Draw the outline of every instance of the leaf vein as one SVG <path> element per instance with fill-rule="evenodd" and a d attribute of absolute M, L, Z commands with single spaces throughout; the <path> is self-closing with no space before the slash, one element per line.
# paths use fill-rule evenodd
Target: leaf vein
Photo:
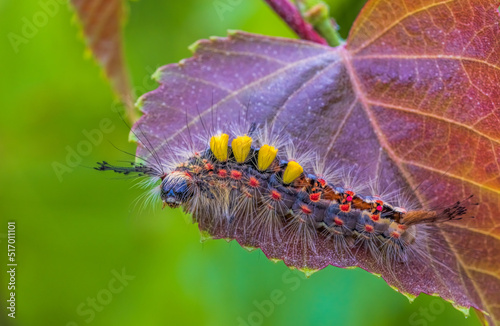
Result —
<path fill-rule="evenodd" d="M 420 12 L 422 12 L 434 7 L 455 1 L 453 0 L 445 0 L 447 1 L 438 2 L 418 9 L 411 12 L 408 12 L 404 15 L 394 21 L 380 32 L 370 39 L 366 41 L 353 51 L 352 50 L 352 54 L 358 53 L 358 52 L 367 47 L 381 37 L 386 33 L 391 30 L 395 27 L 399 25 L 402 21 Z"/>
<path fill-rule="evenodd" d="M 281 65 L 284 65 L 289 64 L 285 61 L 279 60 L 272 57 L 250 52 L 239 51 L 219 50 L 216 49 L 212 47 L 206 47 L 202 49 L 199 51 L 204 51 L 213 53 L 222 54 L 228 56 L 228 55 L 239 56 L 248 56 L 256 58 L 261 58 L 271 62 L 275 62 Z"/>
<path fill-rule="evenodd" d="M 454 55 L 440 55 L 442 54 L 430 55 L 425 54 L 419 55 L 409 55 L 403 54 L 405 55 L 385 54 L 376 54 L 372 55 L 353 56 L 353 61 L 359 60 L 372 59 L 393 59 L 410 60 L 431 59 L 435 60 L 440 59 L 449 59 L 461 61 L 468 61 L 486 65 L 500 71 L 500 66 L 494 64 L 480 59 L 469 57 L 465 57 Z"/>
<path fill-rule="evenodd" d="M 460 122 L 444 117 L 433 114 L 415 110 L 410 108 L 407 108 L 387 103 L 370 100 L 365 100 L 370 104 L 383 107 L 389 109 L 397 110 L 399 111 L 411 113 L 431 118 L 448 123 L 448 124 L 455 125 L 468 130 L 480 136 L 500 145 L 500 140 L 492 137 L 470 126 Z"/>

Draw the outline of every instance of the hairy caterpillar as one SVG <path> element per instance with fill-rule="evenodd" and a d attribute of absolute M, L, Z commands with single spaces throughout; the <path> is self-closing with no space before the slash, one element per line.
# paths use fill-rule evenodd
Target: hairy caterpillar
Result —
<path fill-rule="evenodd" d="M 192 149 L 181 159 L 176 162 L 155 152 L 146 140 L 141 143 L 153 154 L 143 163 L 134 163 L 129 167 L 117 167 L 102 161 L 96 169 L 102 171 L 109 170 L 125 174 L 136 173 L 150 177 L 154 184 L 152 193 L 166 206 L 173 208 L 181 206 L 186 212 L 191 213 L 201 230 L 213 238 L 235 239 L 244 246 L 261 248 L 270 259 L 284 259 L 287 264 L 307 271 L 322 268 L 327 262 L 321 257 L 335 254 L 340 266 L 354 266 L 370 257 L 383 269 L 395 274 L 399 265 L 408 265 L 412 259 L 428 259 L 422 245 L 428 245 L 428 239 L 426 225 L 460 219 L 467 213 L 468 199 L 439 210 L 431 210 L 403 207 L 397 197 L 364 192 L 345 182 L 347 178 L 334 168 L 327 169 L 317 153 L 309 151 L 299 154 L 300 145 L 287 142 L 282 130 L 277 133 L 266 125 L 262 126 L 253 123 L 242 132 L 212 132 L 203 142 L 206 146 L 200 150 Z"/>

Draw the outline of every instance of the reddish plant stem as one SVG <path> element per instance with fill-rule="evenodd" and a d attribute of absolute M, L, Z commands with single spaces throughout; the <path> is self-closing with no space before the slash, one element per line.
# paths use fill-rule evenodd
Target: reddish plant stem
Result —
<path fill-rule="evenodd" d="M 313 26 L 305 21 L 302 16 L 298 8 L 292 3 L 288 0 L 265 0 L 266 3 L 279 15 L 298 36 L 302 39 L 325 45 L 328 45 L 327 41 L 323 38 L 314 30 Z"/>

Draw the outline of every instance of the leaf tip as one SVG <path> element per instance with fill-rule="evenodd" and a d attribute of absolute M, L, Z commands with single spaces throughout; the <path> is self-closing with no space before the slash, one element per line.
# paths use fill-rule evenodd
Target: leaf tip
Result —
<path fill-rule="evenodd" d="M 393 285 L 389 285 L 393 290 L 397 292 L 402 294 L 403 295 L 408 299 L 410 303 L 413 303 L 417 296 L 413 294 L 406 292 L 402 292 L 400 289 Z"/>
<path fill-rule="evenodd" d="M 413 303 L 417 296 L 410 293 L 404 292 L 400 292 L 410 301 L 408 302 Z"/>
<path fill-rule="evenodd" d="M 207 241 L 208 240 L 212 240 L 213 238 L 213 237 L 210 233 L 206 232 L 208 231 L 200 230 L 200 242 L 203 243 Z"/>
<path fill-rule="evenodd" d="M 470 307 L 467 307 L 461 306 L 455 303 L 451 300 L 445 300 L 451 303 L 454 308 L 460 311 L 464 314 L 465 318 L 468 318 L 470 315 Z"/>
<path fill-rule="evenodd" d="M 157 69 L 156 69 L 154 73 L 152 74 L 151 78 L 155 81 L 159 83 L 160 83 L 160 81 L 163 75 L 163 71 L 162 71 L 161 67 Z"/>
<path fill-rule="evenodd" d="M 308 278 L 312 275 L 318 271 L 320 270 L 318 269 L 311 269 L 306 267 L 304 268 L 300 268 L 299 270 L 304 273 L 307 278 Z"/>
<path fill-rule="evenodd" d="M 210 36 L 209 39 L 211 41 L 218 41 L 223 39 L 222 37 L 214 36 Z"/>
<path fill-rule="evenodd" d="M 137 109 L 141 110 L 144 105 L 144 97 L 142 96 L 140 96 L 136 101 L 134 105 Z"/>
<path fill-rule="evenodd" d="M 397 287 L 393 285 L 389 285 L 390 287 L 391 288 L 395 291 L 399 293 L 401 293 Z"/>
<path fill-rule="evenodd" d="M 249 246 L 242 245 L 241 247 L 247 251 L 250 252 L 252 252 L 257 249 L 257 247 Z"/>
<path fill-rule="evenodd" d="M 196 41 L 192 44 L 188 46 L 188 48 L 192 53 L 196 53 L 197 50 L 199 46 L 203 41 L 204 40 L 198 40 Z"/>
<path fill-rule="evenodd" d="M 134 143 L 139 143 L 138 139 L 135 133 L 131 131 L 129 134 L 128 139 L 128 141 L 133 143 L 136 142 Z"/>

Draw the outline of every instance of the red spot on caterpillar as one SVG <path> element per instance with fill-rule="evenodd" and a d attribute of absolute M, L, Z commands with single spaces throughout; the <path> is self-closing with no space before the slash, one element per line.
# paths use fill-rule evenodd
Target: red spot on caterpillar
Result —
<path fill-rule="evenodd" d="M 354 196 L 356 194 L 352 191 L 345 191 L 345 193 L 351 196 Z"/>
<path fill-rule="evenodd" d="M 218 171 L 218 176 L 224 178 L 227 176 L 227 171 L 224 169 L 222 169 Z"/>
<path fill-rule="evenodd" d="M 205 165 L 205 169 L 208 171 L 210 171 L 214 169 L 214 166 L 210 163 L 206 163 Z"/>
<path fill-rule="evenodd" d="M 366 224 L 364 228 L 366 232 L 371 233 L 374 231 L 374 227 L 372 225 Z"/>
<path fill-rule="evenodd" d="M 391 232 L 390 236 L 396 239 L 399 239 L 401 235 L 399 232 L 395 231 Z"/>
<path fill-rule="evenodd" d="M 346 200 L 349 202 L 352 201 L 353 197 L 352 199 L 352 196 L 347 196 Z"/>
<path fill-rule="evenodd" d="M 334 223 L 338 226 L 342 226 L 344 223 L 340 218 L 336 217 L 334 219 Z"/>
<path fill-rule="evenodd" d="M 242 173 L 240 171 L 236 170 L 231 170 L 230 175 L 232 179 L 236 180 L 240 180 L 242 176 Z"/>
<path fill-rule="evenodd" d="M 249 180 L 248 184 L 252 187 L 258 187 L 260 183 L 259 182 L 255 177 L 251 177 Z"/>
<path fill-rule="evenodd" d="M 317 202 L 319 201 L 321 197 L 321 193 L 314 193 L 309 195 L 309 199 L 313 202 Z"/>
<path fill-rule="evenodd" d="M 404 230 L 403 231 L 407 229 L 408 227 L 406 225 L 400 224 L 396 227 L 400 230 Z"/>
<path fill-rule="evenodd" d="M 376 221 L 374 222 L 378 222 L 380 220 L 380 216 L 378 215 L 377 215 L 373 214 L 375 215 L 371 215 L 371 220 Z"/>
<path fill-rule="evenodd" d="M 312 210 L 306 205 L 301 205 L 301 209 L 304 214 L 311 214 L 312 212 Z"/>
<path fill-rule="evenodd" d="M 186 174 L 184 175 L 190 179 L 192 178 L 192 175 L 190 173 L 186 172 L 183 174 Z"/>
<path fill-rule="evenodd" d="M 326 181 L 324 179 L 320 178 L 317 179 L 317 181 L 322 185 L 320 186 L 325 187 L 326 183 Z"/>
<path fill-rule="evenodd" d="M 271 198 L 276 201 L 281 200 L 281 195 L 278 191 L 274 190 L 272 190 L 271 193 Z"/>
<path fill-rule="evenodd" d="M 351 205 L 349 204 L 342 204 L 344 205 L 340 205 L 340 207 L 339 207 L 342 212 L 349 212 L 351 208 Z"/>

